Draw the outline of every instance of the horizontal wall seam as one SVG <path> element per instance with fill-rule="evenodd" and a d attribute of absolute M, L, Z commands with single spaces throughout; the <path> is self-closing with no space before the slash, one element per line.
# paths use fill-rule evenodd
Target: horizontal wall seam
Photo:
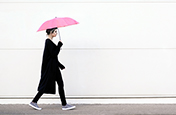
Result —
<path fill-rule="evenodd" d="M 149 99 L 164 98 L 176 98 L 176 96 L 160 96 L 158 97 L 154 96 L 152 97 L 65 97 L 68 99 Z M 33 99 L 33 97 L 0 97 L 0 99 Z M 41 97 L 41 99 L 60 99 L 60 97 Z"/>
<path fill-rule="evenodd" d="M 63 48 L 60 50 L 175 50 L 176 48 Z M 43 50 L 43 48 L 0 48 L 0 50 Z"/>
<path fill-rule="evenodd" d="M 10 2 L 4 1 L 5 2 L 1 1 L 0 3 L 176 3 L 176 1 L 102 1 L 104 2 L 100 1 L 84 1 L 80 2 L 82 1 L 78 1 L 72 2 L 74 1 L 70 2 L 72 1 L 68 2 L 70 1 L 63 1 L 57 2 L 53 1 L 47 2 L 41 2 L 43 1 L 40 2 L 36 1 L 38 2 L 30 1 L 32 2 L 28 1 L 24 2 L 26 1 L 19 1 L 13 2 L 15 1 L 12 2 L 8 1 Z"/>

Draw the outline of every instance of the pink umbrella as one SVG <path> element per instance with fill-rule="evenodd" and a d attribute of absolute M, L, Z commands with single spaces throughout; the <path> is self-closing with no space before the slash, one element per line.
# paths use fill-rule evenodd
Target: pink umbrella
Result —
<path fill-rule="evenodd" d="M 56 16 L 56 18 L 49 20 L 43 23 L 37 31 L 37 32 L 40 31 L 52 28 L 56 27 L 60 28 L 58 27 L 63 27 L 71 25 L 77 24 L 79 23 L 75 20 L 71 18 L 67 17 L 57 18 Z M 59 30 L 58 28 L 59 36 L 59 37 L 61 41 L 60 34 Z"/>

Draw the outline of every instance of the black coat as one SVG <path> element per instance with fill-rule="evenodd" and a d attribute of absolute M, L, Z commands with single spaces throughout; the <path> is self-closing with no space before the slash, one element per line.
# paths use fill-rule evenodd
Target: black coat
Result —
<path fill-rule="evenodd" d="M 38 91 L 42 91 L 43 93 L 54 94 L 55 94 L 56 90 L 55 89 L 56 85 L 55 87 L 55 82 L 57 77 L 61 77 L 61 74 L 60 69 L 64 69 L 65 68 L 58 60 L 58 59 L 57 55 L 59 54 L 61 46 L 63 45 L 62 42 L 59 41 L 57 47 L 50 39 L 46 39 L 45 44 L 45 48 L 44 48 L 42 64 L 41 73 L 41 77 L 40 82 L 38 87 Z"/>

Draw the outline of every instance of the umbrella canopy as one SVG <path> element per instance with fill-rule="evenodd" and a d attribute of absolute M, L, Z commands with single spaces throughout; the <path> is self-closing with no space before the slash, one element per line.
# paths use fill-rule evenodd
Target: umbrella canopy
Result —
<path fill-rule="evenodd" d="M 37 32 L 40 31 L 52 28 L 56 27 L 60 28 L 58 27 L 63 27 L 71 25 L 77 24 L 79 23 L 75 20 L 71 18 L 67 17 L 57 18 L 56 16 L 56 18 L 49 20 L 43 23 L 37 31 Z"/>

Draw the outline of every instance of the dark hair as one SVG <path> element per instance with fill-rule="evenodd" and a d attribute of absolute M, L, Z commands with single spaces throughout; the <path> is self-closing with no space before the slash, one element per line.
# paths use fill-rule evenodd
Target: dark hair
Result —
<path fill-rule="evenodd" d="M 49 35 L 51 31 L 53 33 L 55 30 L 56 29 L 58 28 L 56 26 L 55 28 L 47 29 L 46 31 L 47 35 Z"/>

